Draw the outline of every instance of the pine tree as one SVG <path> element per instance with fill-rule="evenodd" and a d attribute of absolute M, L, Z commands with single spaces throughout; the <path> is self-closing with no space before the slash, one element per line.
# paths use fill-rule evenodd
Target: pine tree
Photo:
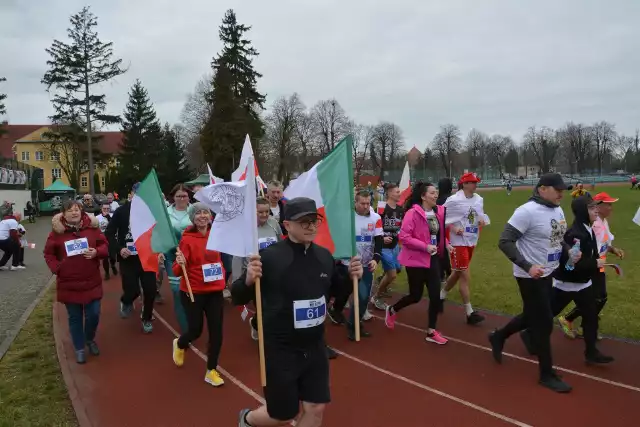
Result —
<path fill-rule="evenodd" d="M 179 133 L 176 129 L 172 129 L 168 123 L 165 123 L 163 131 L 163 150 L 162 155 L 163 159 L 163 167 L 158 172 L 161 187 L 165 193 L 168 193 L 175 184 L 179 183 L 183 183 L 189 180 L 191 173 L 189 169 L 185 154 L 183 142 L 179 138 Z"/>
<path fill-rule="evenodd" d="M 71 44 L 56 40 L 46 51 L 52 58 L 46 62 L 49 67 L 41 82 L 46 85 L 49 92 L 52 87 L 59 93 L 54 94 L 52 101 L 56 113 L 51 118 L 53 122 L 69 123 L 69 110 L 82 109 L 82 115 L 74 118 L 86 133 L 87 153 L 89 176 L 94 174 L 92 127 L 96 124 L 119 123 L 119 116 L 105 114 L 106 106 L 105 94 L 95 94 L 92 87 L 106 82 L 126 72 L 121 66 L 122 59 L 113 60 L 113 42 L 104 43 L 99 39 L 96 29 L 97 17 L 85 6 L 81 11 L 70 18 L 71 26 L 67 31 Z M 89 180 L 90 192 L 94 195 L 93 181 Z"/>
<path fill-rule="evenodd" d="M 264 127 L 259 112 L 264 109 L 265 96 L 257 91 L 257 79 L 263 76 L 254 70 L 252 60 L 258 53 L 244 34 L 252 28 L 238 23 L 234 11 L 229 9 L 225 15 L 218 34 L 223 44 L 223 49 L 212 63 L 214 74 L 210 99 L 212 106 L 210 117 L 203 129 L 200 141 L 206 159 L 221 176 L 228 178 L 239 160 L 246 133 L 249 134 L 254 143 L 258 142 L 264 133 Z"/>
<path fill-rule="evenodd" d="M 150 100 L 147 91 L 137 79 L 129 93 L 129 100 L 123 114 L 122 128 L 123 138 L 120 150 L 120 167 L 118 173 L 120 178 L 118 188 L 126 193 L 134 183 L 143 179 L 153 167 L 158 171 L 162 163 L 162 130 L 153 105 Z"/>
<path fill-rule="evenodd" d="M 6 114 L 6 108 L 4 103 L 4 99 L 6 99 L 7 95 L 2 93 L 0 93 L 0 116 Z M 5 132 L 2 126 L 2 122 L 0 122 L 0 135 Z M 6 81 L 6 78 L 2 77 L 0 77 L 0 82 L 2 82 Z"/>
<path fill-rule="evenodd" d="M 93 179 L 94 187 L 96 194 L 102 193 L 99 176 L 97 172 L 94 172 Z"/>

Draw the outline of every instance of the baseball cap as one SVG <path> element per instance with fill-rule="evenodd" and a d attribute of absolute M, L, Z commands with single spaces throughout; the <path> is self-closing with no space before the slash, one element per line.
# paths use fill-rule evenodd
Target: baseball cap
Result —
<path fill-rule="evenodd" d="M 479 176 L 478 177 L 476 173 L 471 172 L 467 172 L 462 175 L 459 181 L 459 183 L 477 183 L 481 182 L 481 180 Z"/>
<path fill-rule="evenodd" d="M 544 186 L 547 187 L 552 187 L 558 190 L 570 190 L 574 187 L 570 185 L 568 187 L 563 179 L 561 175 L 557 173 L 548 173 L 541 176 L 536 187 Z"/>
<path fill-rule="evenodd" d="M 618 201 L 620 199 L 611 197 L 608 193 L 604 192 L 602 192 L 597 194 L 592 198 L 596 201 L 598 201 L 602 203 L 613 203 Z"/>
<path fill-rule="evenodd" d="M 312 199 L 304 197 L 297 197 L 289 200 L 284 207 L 284 220 L 290 221 L 294 221 L 302 217 L 309 215 L 314 215 L 319 216 L 317 210 L 316 202 Z"/>

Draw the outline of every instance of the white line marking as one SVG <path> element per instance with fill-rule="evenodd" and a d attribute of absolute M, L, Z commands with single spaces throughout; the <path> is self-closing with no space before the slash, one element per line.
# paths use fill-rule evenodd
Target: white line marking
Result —
<path fill-rule="evenodd" d="M 465 400 L 417 382 L 403 376 L 384 369 L 332 347 L 337 353 L 351 360 L 390 377 L 399 380 L 428 392 L 432 393 L 455 402 L 506 422 L 521 427 L 531 427 L 530 425 L 500 414 Z"/>
<path fill-rule="evenodd" d="M 559 371 L 571 374 L 602 383 L 617 387 L 626 389 L 637 392 L 640 392 L 640 388 L 630 385 L 599 377 L 562 367 L 558 366 L 553 366 Z M 454 342 L 490 352 L 492 349 L 484 346 L 448 336 L 444 336 L 449 340 Z M 538 364 L 537 360 L 534 360 L 506 352 L 503 352 L 503 355 L 519 360 L 534 364 Z M 420 328 L 397 321 L 394 324 L 410 329 L 421 332 L 426 333 L 426 329 Z M 383 321 L 385 319 L 375 314 L 374 317 Z"/>

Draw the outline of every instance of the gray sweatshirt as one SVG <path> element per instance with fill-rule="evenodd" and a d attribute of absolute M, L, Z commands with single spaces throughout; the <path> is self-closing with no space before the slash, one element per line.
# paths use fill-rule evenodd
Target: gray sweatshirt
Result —
<path fill-rule="evenodd" d="M 277 220 L 270 216 L 265 224 L 259 227 L 258 228 L 259 249 L 263 249 L 283 238 L 283 234 Z M 248 258 L 234 256 L 232 262 L 232 282 L 239 278 L 246 269 L 248 262 Z"/>

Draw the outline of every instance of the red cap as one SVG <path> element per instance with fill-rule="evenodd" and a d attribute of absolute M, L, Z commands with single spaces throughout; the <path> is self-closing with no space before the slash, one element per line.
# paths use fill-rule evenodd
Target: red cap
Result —
<path fill-rule="evenodd" d="M 477 183 L 481 182 L 481 179 L 476 174 L 471 172 L 466 172 L 468 173 L 463 174 L 459 181 L 461 183 Z"/>
<path fill-rule="evenodd" d="M 610 195 L 605 192 L 601 192 L 601 193 L 596 194 L 593 198 L 594 201 L 598 201 L 604 203 L 613 203 L 618 201 L 620 199 L 611 197 Z"/>

